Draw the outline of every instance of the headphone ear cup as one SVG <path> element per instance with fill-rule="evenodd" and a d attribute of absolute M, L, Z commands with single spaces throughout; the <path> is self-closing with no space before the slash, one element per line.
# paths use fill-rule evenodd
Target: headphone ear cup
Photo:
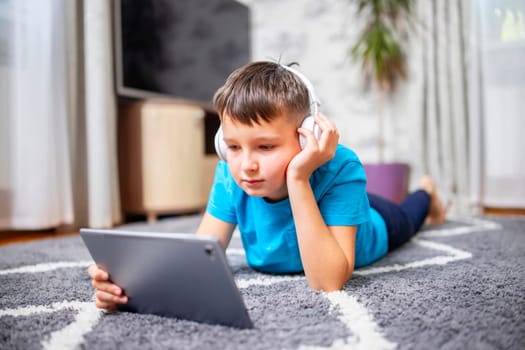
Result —
<path fill-rule="evenodd" d="M 217 154 L 221 160 L 226 161 L 227 147 L 223 139 L 223 136 L 222 127 L 220 126 L 215 135 L 214 139 L 215 149 Z"/>
<path fill-rule="evenodd" d="M 303 121 L 301 125 L 301 129 L 302 128 L 309 130 L 313 132 L 314 136 L 317 140 L 320 140 L 321 134 L 321 130 L 317 124 L 316 124 L 313 116 L 307 116 Z M 301 148 L 302 149 L 304 149 L 306 145 L 306 139 L 303 135 L 299 135 L 299 140 Z"/>

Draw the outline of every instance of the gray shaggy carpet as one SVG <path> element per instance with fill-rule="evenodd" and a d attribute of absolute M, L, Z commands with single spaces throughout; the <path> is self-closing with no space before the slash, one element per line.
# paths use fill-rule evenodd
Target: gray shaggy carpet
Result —
<path fill-rule="evenodd" d="M 91 259 L 79 236 L 74 236 L 0 246 L 0 349 L 278 349 L 525 349 L 525 218 L 458 217 L 439 227 L 428 227 L 407 244 L 371 266 L 357 270 L 342 292 L 326 293 L 311 291 L 303 275 L 285 276 L 264 275 L 247 268 L 239 239 L 236 235 L 227 254 L 238 285 L 254 324 L 254 329 L 242 330 L 150 315 L 102 312 L 94 307 L 92 290 L 86 269 Z M 168 218 L 151 225 L 142 223 L 126 225 L 126 229 L 169 232 L 194 232 L 199 221 L 199 215 L 177 218 Z"/>

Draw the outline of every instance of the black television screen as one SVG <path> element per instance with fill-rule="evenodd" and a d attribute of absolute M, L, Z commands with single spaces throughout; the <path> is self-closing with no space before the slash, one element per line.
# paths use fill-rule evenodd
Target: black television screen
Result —
<path fill-rule="evenodd" d="M 115 0 L 115 50 L 117 89 L 117 94 L 122 97 L 135 97 L 142 98 L 166 96 L 190 101 L 209 106 L 216 89 L 222 85 L 229 74 L 236 68 L 250 61 L 250 18 L 249 9 L 239 2 L 230 0 Z"/>

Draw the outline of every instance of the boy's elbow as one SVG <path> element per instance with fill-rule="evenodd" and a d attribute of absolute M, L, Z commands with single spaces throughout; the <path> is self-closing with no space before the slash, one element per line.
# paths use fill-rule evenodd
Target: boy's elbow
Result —
<path fill-rule="evenodd" d="M 339 291 L 343 288 L 345 283 L 324 283 L 314 284 L 310 283 L 310 286 L 313 290 L 323 292 L 328 292 Z"/>
<path fill-rule="evenodd" d="M 318 291 L 330 292 L 334 291 L 338 291 L 342 290 L 345 285 L 350 278 L 352 273 L 351 271 L 350 273 L 345 275 L 345 277 L 340 280 L 326 281 L 321 281 L 313 282 L 309 281 L 309 284 L 312 289 Z"/>

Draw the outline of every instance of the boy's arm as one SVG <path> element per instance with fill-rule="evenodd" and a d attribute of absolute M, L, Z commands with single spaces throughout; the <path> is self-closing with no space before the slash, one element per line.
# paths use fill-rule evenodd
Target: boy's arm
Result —
<path fill-rule="evenodd" d="M 297 235 L 301 257 L 305 274 L 310 285 L 313 289 L 327 291 L 340 290 L 351 276 L 354 269 L 356 226 L 327 226 L 322 217 L 311 188 L 309 182 L 294 181 L 296 182 L 289 182 L 288 189 Z"/>
<path fill-rule="evenodd" d="M 309 181 L 310 176 L 314 170 L 334 157 L 338 142 L 339 134 L 334 124 L 325 115 L 319 114 L 314 117 L 322 132 L 321 137 L 318 142 L 311 131 L 300 128 L 298 132 L 307 138 L 306 148 L 294 157 L 287 168 L 287 185 L 304 271 L 310 285 L 314 289 L 327 291 L 340 290 L 353 272 L 354 266 L 356 226 L 327 226 L 321 214 Z"/>
<path fill-rule="evenodd" d="M 203 218 L 195 234 L 199 234 L 218 237 L 223 249 L 226 249 L 230 241 L 233 232 L 235 228 L 234 224 L 226 222 L 214 217 L 206 211 L 203 216 Z"/>

